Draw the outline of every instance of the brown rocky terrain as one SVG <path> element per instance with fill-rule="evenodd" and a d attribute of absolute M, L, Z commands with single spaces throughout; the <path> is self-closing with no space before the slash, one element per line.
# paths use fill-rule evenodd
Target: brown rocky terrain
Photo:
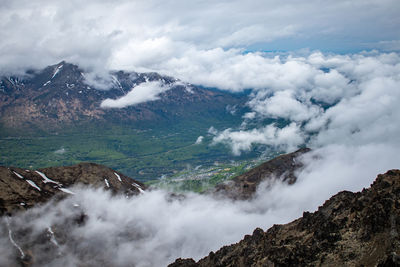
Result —
<path fill-rule="evenodd" d="M 295 172 L 299 170 L 303 166 L 298 157 L 311 150 L 308 148 L 303 148 L 288 154 L 283 154 L 256 167 L 247 172 L 232 179 L 216 186 L 215 193 L 224 195 L 234 199 L 248 199 L 252 197 L 260 183 L 264 181 L 276 178 L 289 184 L 295 183 L 296 179 Z"/>
<path fill-rule="evenodd" d="M 145 187 L 143 184 L 107 167 L 92 163 L 82 163 L 73 166 L 44 168 L 36 171 L 12 167 L 9 168 L 0 166 L 0 215 L 9 214 L 19 210 L 24 210 L 40 203 L 44 203 L 56 195 L 61 197 L 70 194 L 74 193 L 67 188 L 76 185 L 89 185 L 96 188 L 101 187 L 114 193 L 123 193 L 128 195 L 139 194 Z"/>
<path fill-rule="evenodd" d="M 261 229 L 255 229 L 252 235 L 247 235 L 239 243 L 224 247 L 216 252 L 212 252 L 206 257 L 197 262 L 191 259 L 178 259 L 169 267 L 220 266 L 335 266 L 400 266 L 400 241 L 399 237 L 400 227 L 400 170 L 391 170 L 378 176 L 371 187 L 356 193 L 345 191 L 339 193 L 328 200 L 314 213 L 304 212 L 303 217 L 284 225 L 275 225 L 265 232 Z"/>

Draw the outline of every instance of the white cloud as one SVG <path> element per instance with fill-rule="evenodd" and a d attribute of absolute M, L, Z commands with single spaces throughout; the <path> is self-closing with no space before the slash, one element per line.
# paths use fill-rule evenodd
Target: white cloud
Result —
<path fill-rule="evenodd" d="M 256 95 L 248 104 L 255 112 L 266 117 L 278 118 L 282 118 L 294 121 L 305 121 L 317 115 L 322 111 L 317 106 L 310 103 L 303 103 L 296 99 L 295 98 L 292 91 L 287 90 L 285 91 L 281 91 L 275 92 L 273 96 L 267 97 L 262 91 L 256 94 Z"/>
<path fill-rule="evenodd" d="M 227 129 L 219 133 L 213 132 L 217 135 L 213 139 L 213 143 L 225 143 L 231 145 L 232 151 L 235 155 L 239 155 L 242 151 L 246 151 L 251 149 L 253 144 L 261 144 L 280 147 L 285 150 L 293 150 L 298 146 L 304 143 L 304 138 L 301 133 L 299 126 L 295 123 L 291 123 L 291 124 L 281 129 L 278 128 L 273 125 L 268 125 L 260 129 L 234 131 L 231 129 Z"/>
<path fill-rule="evenodd" d="M 274 0 L 231 1 L 217 2 L 209 0 L 200 2 L 150 0 L 145 2 L 120 0 L 114 1 L 89 0 L 79 4 L 79 9 L 76 1 L 24 0 L 18 1 L 4 0 L 1 6 L 0 33 L 3 38 L 0 47 L 0 69 L 2 73 L 20 71 L 30 67 L 42 67 L 64 60 L 78 64 L 86 69 L 100 71 L 112 68 L 130 70 L 150 69 L 148 70 L 174 72 L 188 78 L 195 78 L 194 73 L 199 67 L 207 69 L 207 65 L 202 64 L 202 57 L 210 57 L 216 59 L 225 53 L 229 59 L 232 55 L 230 49 L 237 48 L 241 51 L 290 50 L 305 48 L 330 50 L 336 47 L 343 47 L 348 50 L 391 48 L 397 51 L 399 31 L 399 18 L 397 12 L 400 4 L 397 0 L 374 1 L 354 0 L 350 5 L 345 1 L 335 1 L 327 4 L 316 0 L 302 2 L 293 0 L 283 4 Z M 257 53 L 251 53 L 249 57 L 244 56 L 240 61 L 257 64 Z M 228 82 L 223 88 L 249 86 L 245 84 L 232 86 Z M 221 69 L 219 76 L 223 75 L 224 65 L 212 69 Z M 174 64 L 178 65 L 178 70 L 170 69 Z M 213 82 L 217 83 L 217 77 L 211 77 Z M 353 36 L 350 43 L 346 37 Z M 340 46 L 331 41 L 338 40 Z M 200 76 L 206 77 L 204 70 Z"/>
<path fill-rule="evenodd" d="M 296 122 L 296 137 L 302 136 L 302 138 L 295 138 L 296 142 L 289 142 L 287 147 L 292 148 L 301 141 L 311 138 L 307 145 L 315 148 L 331 144 L 356 144 L 363 145 L 373 143 L 399 143 L 400 127 L 396 122 L 400 121 L 400 110 L 397 104 L 400 100 L 400 58 L 396 53 L 386 54 L 375 53 L 369 54 L 343 55 L 324 55 L 320 53 L 314 53 L 306 57 L 290 57 L 285 61 L 277 60 L 274 64 L 278 66 L 272 69 L 270 75 L 277 78 L 266 82 L 267 87 L 255 89 L 248 104 L 251 110 L 244 118 L 246 123 L 250 121 L 268 117 L 288 120 Z M 220 133 L 214 138 L 215 142 L 222 142 L 230 145 L 235 154 L 251 149 L 253 144 L 274 144 L 266 127 L 235 131 L 230 128 Z M 325 109 L 319 104 L 314 101 L 325 101 Z M 280 80 L 284 71 L 292 72 Z M 283 146 L 277 137 L 277 146 Z"/>
<path fill-rule="evenodd" d="M 198 145 L 196 144 L 201 144 L 203 142 L 204 136 L 199 136 L 196 140 L 195 144 Z"/>
<path fill-rule="evenodd" d="M 215 199 L 209 195 L 187 194 L 176 198 L 163 191 L 152 191 L 127 200 L 124 196 L 114 196 L 101 190 L 73 188 L 75 194 L 57 204 L 51 203 L 14 216 L 9 221 L 15 242 L 23 247 L 34 240 L 43 240 L 43 233 L 47 232 L 47 227 L 52 227 L 60 246 L 60 254 L 56 257 L 44 246 L 35 246 L 34 253 L 35 261 L 46 259 L 47 265 L 61 266 L 74 266 L 90 262 L 92 266 L 100 264 L 123 266 L 165 266 L 180 257 L 192 257 L 197 260 L 225 245 L 238 242 L 246 234 L 250 234 L 257 226 L 266 229 L 275 224 L 282 224 L 301 216 L 303 211 L 314 211 L 330 196 L 342 190 L 360 190 L 372 183 L 377 174 L 398 166 L 398 157 L 399 145 L 393 146 L 382 144 L 369 144 L 360 146 L 332 145 L 319 148 L 304 156 L 302 160 L 306 163 L 305 169 L 299 172 L 297 182 L 292 185 L 270 182 L 259 186 L 255 198 L 249 201 L 238 201 L 234 202 L 224 199 Z M 9 266 L 17 259 L 10 249 L 8 234 L 0 235 L 0 261 Z M 75 220 L 84 213 L 86 217 L 85 224 L 78 225 Z M 8 232 L 4 217 L 0 222 L 0 231 Z M 61 236 L 61 230 L 66 234 Z"/>
<path fill-rule="evenodd" d="M 163 84 L 157 81 L 149 82 L 142 83 L 132 88 L 130 92 L 123 96 L 117 99 L 106 99 L 102 101 L 101 106 L 103 108 L 122 108 L 135 105 L 142 103 L 159 99 L 159 95 L 164 92 L 170 89 L 171 87 Z"/>

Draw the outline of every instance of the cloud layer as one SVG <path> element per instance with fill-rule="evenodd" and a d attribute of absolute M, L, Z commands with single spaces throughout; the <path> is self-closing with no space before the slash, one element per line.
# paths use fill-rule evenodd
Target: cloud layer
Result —
<path fill-rule="evenodd" d="M 292 185 L 282 184 L 276 181 L 263 184 L 257 190 L 255 198 L 249 201 L 232 201 L 220 198 L 216 199 L 208 195 L 188 194 L 173 197 L 164 191 L 151 191 L 132 198 L 121 196 L 112 196 L 106 191 L 83 188 L 73 188 L 74 195 L 56 204 L 52 202 L 11 218 L 0 218 L 0 265 L 10 265 L 19 257 L 19 253 L 10 242 L 10 235 L 18 246 L 25 248 L 33 241 L 34 245 L 32 252 L 38 267 L 44 263 L 48 266 L 76 266 L 82 263 L 91 265 L 139 266 L 165 266 L 179 257 L 191 257 L 198 259 L 225 245 L 237 242 L 258 227 L 266 229 L 275 224 L 286 223 L 302 215 L 303 211 L 313 211 L 332 195 L 341 190 L 359 190 L 368 186 L 374 179 L 373 173 L 379 173 L 398 165 L 398 147 L 368 145 L 349 148 L 342 145 L 332 145 L 313 151 L 302 159 L 306 164 L 305 169 L 299 172 L 297 182 Z M 83 219 L 85 223 L 79 223 Z"/>
<path fill-rule="evenodd" d="M 232 60 L 232 66 L 239 60 L 250 65 L 261 63 L 256 51 L 296 50 L 306 48 L 337 52 L 349 52 L 374 49 L 397 51 L 400 33 L 398 12 L 400 5 L 397 0 L 371 1 L 356 0 L 349 2 L 344 0 L 327 3 L 315 0 L 305 2 L 295 1 L 286 1 L 284 5 L 279 1 L 272 0 L 232 1 L 203 1 L 199 2 L 150 0 L 145 2 L 121 0 L 113 1 L 104 1 L 90 0 L 83 3 L 76 1 L 58 1 L 42 0 L 33 2 L 26 0 L 17 1 L 5 0 L 1 4 L 0 33 L 2 37 L 0 67 L 1 72 L 23 70 L 29 67 L 42 67 L 64 60 L 75 63 L 89 70 L 112 69 L 145 69 L 157 71 L 170 71 L 176 67 L 174 71 L 188 78 L 205 74 L 203 69 L 211 68 L 211 73 L 223 74 L 223 67 L 211 66 L 207 62 L 215 61 L 219 62 Z M 224 88 L 242 86 L 225 84 Z M 243 52 L 252 52 L 247 57 Z M 218 77 L 209 77 L 216 82 Z M 240 76 L 240 67 L 236 70 Z"/>
<path fill-rule="evenodd" d="M 314 53 L 306 57 L 289 58 L 284 62 L 276 62 L 276 68 L 271 67 L 270 76 L 275 77 L 265 81 L 266 87 L 253 90 L 248 103 L 251 111 L 244 116 L 244 123 L 241 130 L 228 129 L 215 134 L 214 141 L 231 144 L 233 152 L 237 154 L 243 151 L 251 149 L 251 144 L 266 144 L 286 147 L 286 150 L 293 150 L 294 146 L 306 143 L 313 148 L 334 144 L 344 144 L 354 146 L 372 144 L 391 144 L 395 145 L 399 143 L 400 129 L 398 122 L 400 118 L 400 110 L 397 104 L 400 100 L 400 57 L 396 53 L 386 54 L 358 54 L 350 56 L 331 55 L 327 56 L 321 53 Z M 281 128 L 273 124 L 257 128 L 245 127 L 250 122 L 264 119 L 271 118 L 285 120 L 291 122 L 288 126 Z M 280 138 L 280 134 L 271 135 L 270 133 L 280 133 L 284 131 L 285 139 Z M 270 136 L 274 136 L 273 141 L 268 141 Z"/>

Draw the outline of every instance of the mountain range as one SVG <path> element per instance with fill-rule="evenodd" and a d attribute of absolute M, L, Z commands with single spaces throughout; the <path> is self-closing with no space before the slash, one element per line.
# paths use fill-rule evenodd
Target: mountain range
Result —
<path fill-rule="evenodd" d="M 103 89 L 104 85 L 95 81 L 103 79 L 95 76 L 92 83 L 89 82 L 89 75 L 77 66 L 64 61 L 41 70 L 27 71 L 25 75 L 18 77 L 14 76 L 0 77 L 0 122 L 2 134 L 23 135 L 27 133 L 52 133 L 72 127 L 93 123 L 110 125 L 123 123 L 139 127 L 150 123 L 154 125 L 161 123 L 165 125 L 181 120 L 194 119 L 203 120 L 212 117 L 226 120 L 231 114 L 227 112 L 226 107 L 243 106 L 246 99 L 244 95 L 227 93 L 220 91 L 206 89 L 182 82 L 174 78 L 160 75 L 156 73 L 142 73 L 117 71 L 107 74 L 107 88 Z M 158 82 L 166 88 L 151 101 L 145 101 L 120 108 L 104 108 L 100 104 L 107 99 L 115 100 L 126 95 L 137 86 L 152 82 Z"/>

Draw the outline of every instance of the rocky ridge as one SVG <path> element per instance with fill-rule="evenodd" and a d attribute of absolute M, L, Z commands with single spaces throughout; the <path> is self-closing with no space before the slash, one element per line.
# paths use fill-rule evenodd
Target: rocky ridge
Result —
<path fill-rule="evenodd" d="M 62 197 L 74 193 L 70 187 L 77 185 L 85 185 L 112 191 L 114 193 L 122 193 L 128 196 L 138 194 L 145 189 L 145 185 L 107 167 L 92 163 L 81 163 L 73 166 L 57 167 L 52 167 L 36 170 L 28 170 L 12 167 L 4 167 L 0 166 L 0 215 L 11 214 L 17 211 L 27 209 L 36 205 L 47 201 L 54 197 Z"/>
<path fill-rule="evenodd" d="M 234 199 L 248 199 L 252 197 L 256 191 L 257 187 L 264 181 L 275 179 L 291 184 L 295 183 L 297 178 L 295 172 L 300 170 L 303 165 L 299 157 L 311 150 L 308 148 L 303 148 L 294 152 L 281 155 L 258 166 L 241 175 L 238 176 L 226 182 L 220 184 L 216 186 L 214 192 Z"/>
<path fill-rule="evenodd" d="M 169 267 L 220 266 L 335 266 L 400 266 L 400 241 L 399 237 L 400 227 L 400 170 L 391 170 L 383 174 L 379 175 L 370 188 L 354 193 L 347 191 L 343 191 L 330 198 L 314 213 L 304 212 L 303 217 L 284 225 L 275 225 L 265 232 L 261 229 L 255 229 L 252 235 L 247 235 L 239 243 L 224 247 L 216 252 L 212 252 L 206 257 L 197 262 L 192 259 L 178 259 Z"/>

